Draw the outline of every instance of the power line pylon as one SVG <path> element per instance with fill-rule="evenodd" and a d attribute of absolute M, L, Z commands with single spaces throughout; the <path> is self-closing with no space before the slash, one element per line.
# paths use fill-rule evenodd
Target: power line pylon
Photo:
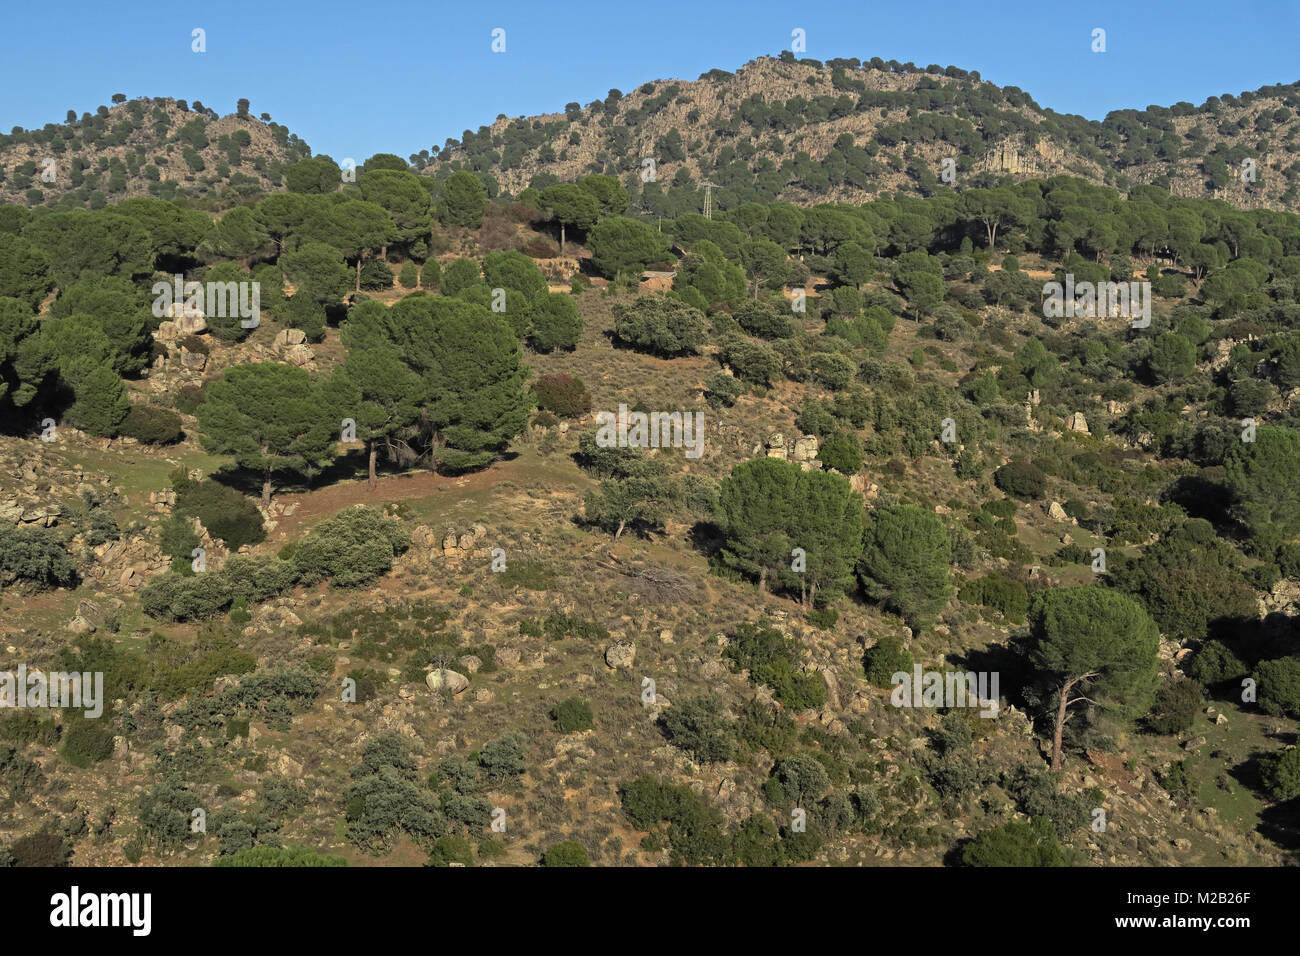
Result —
<path fill-rule="evenodd" d="M 705 196 L 704 201 L 703 214 L 706 219 L 711 219 L 712 208 L 711 193 L 711 188 L 719 188 L 717 185 L 705 180 L 701 185 L 705 188 Z"/>

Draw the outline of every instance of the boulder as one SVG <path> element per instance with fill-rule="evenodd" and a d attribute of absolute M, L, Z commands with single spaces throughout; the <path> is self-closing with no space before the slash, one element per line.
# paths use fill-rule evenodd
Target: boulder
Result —
<path fill-rule="evenodd" d="M 275 337 L 275 345 L 282 347 L 286 347 L 305 344 L 306 340 L 306 336 L 304 332 L 300 330 L 292 328 L 281 330 Z"/>
<path fill-rule="evenodd" d="M 448 691 L 454 696 L 463 692 L 469 685 L 468 678 L 457 672 L 444 668 L 437 668 L 429 673 L 426 677 L 426 683 L 431 692 L 437 693 L 444 690 Z"/>
<path fill-rule="evenodd" d="M 608 666 L 615 669 L 631 667 L 635 660 L 636 652 L 635 644 L 628 641 L 619 641 L 609 645 L 605 653 L 605 660 Z"/>
<path fill-rule="evenodd" d="M 182 313 L 173 320 L 177 335 L 196 335 L 206 332 L 208 328 L 204 316 Z"/>
<path fill-rule="evenodd" d="M 1067 521 L 1068 517 L 1061 504 L 1053 500 L 1048 507 L 1048 514 L 1053 520 L 1060 521 Z"/>
<path fill-rule="evenodd" d="M 1085 434 L 1089 434 L 1089 428 L 1085 416 L 1080 412 L 1075 412 L 1068 417 L 1066 423 L 1067 430 L 1074 432 Z"/>

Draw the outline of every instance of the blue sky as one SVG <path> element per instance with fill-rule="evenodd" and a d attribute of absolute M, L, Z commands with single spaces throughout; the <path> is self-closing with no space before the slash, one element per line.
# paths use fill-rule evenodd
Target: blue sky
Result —
<path fill-rule="evenodd" d="M 973 68 L 995 84 L 1020 86 L 1044 106 L 1097 119 L 1114 109 L 1160 105 L 1299 80 L 1300 5 L 1284 1 L 1190 0 L 1145 3 L 897 2 L 650 2 L 375 3 L 328 0 L 220 0 L 212 3 L 75 0 L 66 4 L 10 3 L 0 41 L 0 130 L 63 121 L 66 110 L 92 111 L 115 93 L 196 99 L 224 114 L 243 96 L 308 142 L 315 152 L 359 161 L 381 150 L 405 157 L 496 118 L 559 111 L 569 101 L 589 102 L 616 87 L 626 92 L 653 78 L 693 79 L 710 68 L 736 69 L 748 59 L 789 49 L 794 28 L 805 30 L 809 58 L 880 58 Z M 1092 53 L 1092 30 L 1106 29 L 1107 53 Z M 207 52 L 191 52 L 191 30 L 205 29 Z M 505 29 L 506 52 L 492 53 L 491 32 Z"/>

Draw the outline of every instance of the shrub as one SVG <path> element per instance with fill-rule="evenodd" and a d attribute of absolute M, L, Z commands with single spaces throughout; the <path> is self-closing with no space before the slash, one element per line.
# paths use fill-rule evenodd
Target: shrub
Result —
<path fill-rule="evenodd" d="M 1244 677 L 1248 672 L 1248 667 L 1222 641 L 1210 640 L 1202 644 L 1193 657 L 1189 669 L 1190 674 L 1205 685 L 1212 686 Z"/>
<path fill-rule="evenodd" d="M 748 383 L 767 387 L 781 374 L 782 364 L 780 357 L 770 348 L 738 335 L 732 335 L 724 338 L 719 344 L 718 359 L 731 368 L 737 378 Z"/>
<path fill-rule="evenodd" d="M 64 759 L 74 766 L 85 769 L 112 756 L 114 749 L 114 736 L 111 724 L 105 719 L 82 718 L 72 721 L 65 731 L 61 753 Z"/>
<path fill-rule="evenodd" d="M 266 538 L 262 515 L 253 501 L 233 489 L 214 481 L 193 481 L 181 474 L 173 476 L 173 484 L 177 497 L 173 515 L 179 517 L 195 517 L 213 537 L 221 539 L 231 551 L 237 551 L 245 545 L 260 543 Z"/>
<path fill-rule="evenodd" d="M 1300 748 L 1291 747 L 1278 753 L 1268 756 L 1262 761 L 1261 778 L 1268 793 L 1276 801 L 1290 800 L 1300 795 Z"/>
<path fill-rule="evenodd" d="M 1261 709 L 1270 714 L 1300 718 L 1300 656 L 1290 656 L 1262 662 L 1257 668 L 1258 680 L 1258 698 Z"/>
<path fill-rule="evenodd" d="M 592 407 L 592 399 L 583 382 L 574 376 L 562 374 L 540 376 L 534 386 L 538 407 L 563 418 L 576 418 L 590 411 Z"/>
<path fill-rule="evenodd" d="M 749 300 L 734 311 L 734 318 L 743 329 L 750 334 L 766 339 L 787 338 L 793 336 L 793 328 L 787 315 L 770 302 Z"/>
<path fill-rule="evenodd" d="M 170 570 L 154 579 L 140 591 L 141 609 L 149 616 L 159 620 L 185 621 L 209 618 L 221 613 L 230 606 L 233 596 L 229 586 L 220 574 L 214 572 L 185 577 Z"/>
<path fill-rule="evenodd" d="M 893 686 L 893 675 L 900 672 L 911 673 L 915 662 L 910 653 L 905 649 L 901 638 L 893 636 L 885 636 L 865 652 L 863 660 L 864 669 L 867 681 L 874 686 L 885 688 Z"/>
<path fill-rule="evenodd" d="M 485 778 L 490 782 L 498 784 L 518 776 L 526 770 L 525 760 L 528 744 L 528 736 L 521 731 L 515 731 L 490 742 L 483 747 L 479 755 L 479 766 Z"/>
<path fill-rule="evenodd" d="M 992 607 L 1013 623 L 1023 623 L 1028 609 L 1028 592 L 1024 585 L 1003 575 L 994 573 L 972 581 L 962 588 L 960 594 L 961 600 L 974 604 Z"/>
<path fill-rule="evenodd" d="M 809 623 L 822 630 L 832 630 L 839 620 L 839 613 L 833 608 L 827 607 L 818 609 L 810 609 L 805 616 Z"/>
<path fill-rule="evenodd" d="M 772 627 L 762 627 L 749 623 L 738 626 L 724 654 L 738 670 L 748 669 L 750 682 L 755 685 L 766 685 L 772 689 L 776 698 L 788 707 L 798 710 L 825 704 L 826 690 L 825 680 L 819 672 L 803 673 L 799 667 L 800 652 L 797 643 Z"/>
<path fill-rule="evenodd" d="M 719 372 L 710 376 L 705 383 L 706 389 L 705 398 L 710 406 L 716 408 L 720 406 L 730 407 L 734 405 L 736 400 L 745 391 L 743 386 L 734 376 Z"/>
<path fill-rule="evenodd" d="M 390 288 L 394 285 L 394 277 L 391 269 L 383 259 L 375 258 L 367 258 L 362 261 L 360 273 L 360 285 L 363 290 L 372 291 Z"/>
<path fill-rule="evenodd" d="M 645 297 L 630 303 L 616 305 L 613 310 L 615 319 L 614 332 L 620 340 L 636 348 L 666 356 L 673 356 L 692 352 L 704 343 L 708 326 L 705 316 L 697 309 L 677 299 L 662 297 Z"/>
<path fill-rule="evenodd" d="M 983 831 L 966 845 L 961 852 L 962 865 L 974 867 L 1043 867 L 1064 865 L 1064 858 L 1056 833 L 1046 820 L 1038 819 L 1026 822 L 1013 820 L 1001 826 Z"/>
<path fill-rule="evenodd" d="M 548 867 L 585 867 L 591 865 L 583 845 L 575 841 L 563 841 L 555 844 L 546 851 L 541 861 L 541 865 Z"/>
<path fill-rule="evenodd" d="M 295 847 L 283 848 L 268 846 L 256 846 L 236 851 L 229 855 L 218 857 L 211 865 L 217 867 L 343 867 L 348 865 L 346 858 L 342 857 L 321 855 L 318 851 L 304 847 Z"/>
<path fill-rule="evenodd" d="M 433 845 L 426 865 L 434 867 L 444 867 L 454 863 L 464 866 L 474 866 L 473 853 L 469 842 L 465 837 L 457 835 L 448 835 L 439 838 Z"/>
<path fill-rule="evenodd" d="M 55 532 L 50 529 L 30 526 L 15 527 L 0 525 L 0 587 L 5 587 L 20 581 L 40 587 L 69 587 L 75 582 L 77 575 L 73 560 Z"/>
<path fill-rule="evenodd" d="M 826 441 L 817 455 L 825 465 L 847 475 L 854 475 L 861 471 L 864 458 L 864 451 L 861 441 L 855 433 L 844 431 L 833 433 Z"/>
<path fill-rule="evenodd" d="M 146 444 L 160 445 L 174 443 L 184 437 L 180 416 L 170 410 L 147 404 L 133 404 L 120 426 L 120 434 L 136 439 Z"/>
<path fill-rule="evenodd" d="M 1042 499 L 1046 485 L 1046 475 L 1033 463 L 1023 459 L 1016 459 L 1002 466 L 995 471 L 993 476 L 996 485 L 1007 494 L 1022 500 Z"/>
<path fill-rule="evenodd" d="M 555 721 L 557 730 L 565 734 L 584 731 L 592 728 L 593 714 L 589 703 L 585 698 L 574 696 L 557 703 L 550 712 L 551 719 Z"/>
<path fill-rule="evenodd" d="M 403 288 L 412 289 L 416 287 L 418 283 L 418 268 L 413 260 L 408 259 L 402 266 L 398 277 L 398 281 Z"/>
<path fill-rule="evenodd" d="M 367 506 L 358 505 L 346 509 L 318 524 L 302 542 L 293 557 L 293 563 L 304 583 L 311 583 L 327 577 L 337 587 L 356 587 L 366 584 L 391 570 L 394 557 L 409 548 L 409 536 L 401 522 Z"/>
<path fill-rule="evenodd" d="M 32 834 L 15 838 L 9 845 L 8 850 L 13 859 L 12 865 L 16 867 L 62 867 L 67 866 L 71 857 L 72 847 L 69 841 L 48 824 L 40 830 Z"/>
<path fill-rule="evenodd" d="M 1159 734 L 1181 734 L 1192 728 L 1204 702 L 1204 688 L 1197 680 L 1183 679 L 1164 682 L 1157 691 L 1155 703 L 1149 719 L 1150 729 Z"/>
<path fill-rule="evenodd" d="M 178 411 L 184 414 L 193 415 L 198 407 L 202 404 L 205 398 L 205 386 L 200 384 L 183 385 L 177 392 L 175 398 L 175 406 Z"/>
<path fill-rule="evenodd" d="M 659 722 L 670 743 L 688 752 L 700 763 L 727 761 L 733 758 L 735 749 L 735 733 L 734 724 L 722 700 L 716 696 L 707 695 L 690 699 L 664 711 Z"/>

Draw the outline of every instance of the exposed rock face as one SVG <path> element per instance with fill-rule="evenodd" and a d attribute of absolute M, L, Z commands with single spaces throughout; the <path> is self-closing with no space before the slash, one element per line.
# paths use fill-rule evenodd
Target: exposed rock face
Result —
<path fill-rule="evenodd" d="M 805 435 L 796 440 L 794 447 L 793 460 L 799 462 L 811 461 L 817 457 L 819 450 L 819 442 L 816 436 Z"/>
<path fill-rule="evenodd" d="M 620 641 L 612 644 L 606 649 L 605 660 L 608 666 L 615 669 L 631 667 L 635 660 L 636 648 L 632 642 L 626 641 Z"/>
<path fill-rule="evenodd" d="M 1085 416 L 1080 412 L 1074 412 L 1067 418 L 1066 425 L 1068 431 L 1089 434 L 1089 428 Z"/>
<path fill-rule="evenodd" d="M 288 345 L 283 352 L 283 357 L 286 362 L 298 367 L 303 367 L 311 364 L 315 357 L 314 351 L 308 346 L 304 344 Z"/>

